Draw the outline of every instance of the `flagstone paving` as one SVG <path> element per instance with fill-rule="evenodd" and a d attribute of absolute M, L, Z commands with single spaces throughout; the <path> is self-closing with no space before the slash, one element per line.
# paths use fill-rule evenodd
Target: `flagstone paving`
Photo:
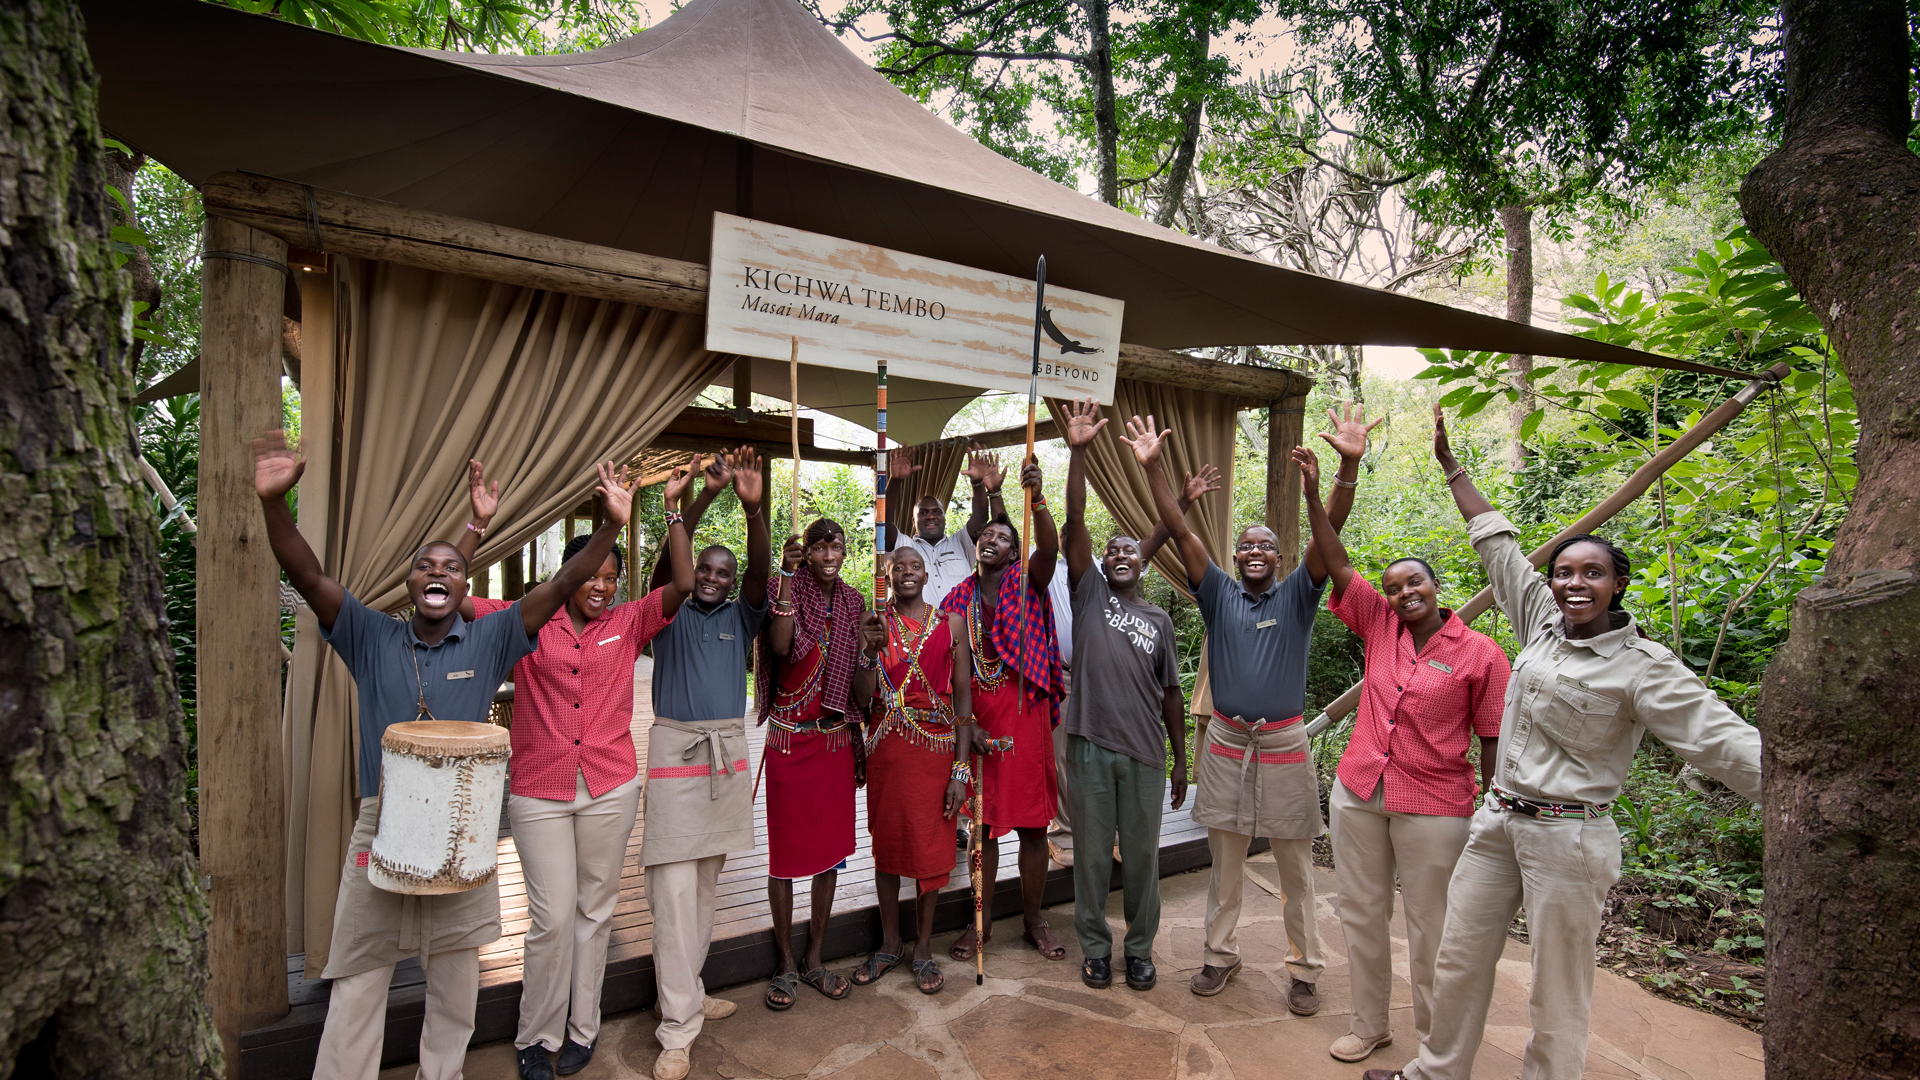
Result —
<path fill-rule="evenodd" d="M 1349 987 L 1331 872 L 1316 872 L 1318 922 L 1328 966 L 1317 987 L 1324 1006 L 1315 1018 L 1293 1017 L 1285 1007 L 1287 945 L 1271 856 L 1251 857 L 1240 934 L 1245 966 L 1223 993 L 1210 999 L 1193 996 L 1186 983 L 1198 967 L 1207 880 L 1205 869 L 1162 880 L 1164 914 L 1154 956 L 1161 982 L 1153 991 L 1089 990 L 1080 983 L 1070 904 L 1045 912 L 1057 938 L 1070 945 L 1067 959 L 1049 963 L 1021 941 L 1018 918 L 996 923 L 984 986 L 974 986 L 972 966 L 942 959 L 947 985 L 940 995 L 920 995 L 904 963 L 873 988 L 857 988 L 848 1000 L 833 1003 L 804 985 L 795 1008 L 780 1014 L 763 1008 L 764 981 L 717 992 L 742 1006 L 732 1018 L 707 1025 L 692 1055 L 694 1080 L 822 1080 L 1022 1080 L 1048 1076 L 1068 1080 L 1357 1080 L 1363 1068 L 1398 1067 L 1415 1055 L 1403 926 L 1395 925 L 1394 1043 L 1360 1066 L 1334 1061 L 1325 1050 L 1346 1030 Z M 1587 1076 L 1639 1080 L 1762 1080 L 1760 1035 L 1653 995 L 1618 975 L 1603 971 L 1597 976 Z M 1509 940 L 1474 1078 L 1517 1078 L 1527 1036 L 1528 947 Z M 659 1051 L 650 1012 L 633 1012 L 607 1018 L 596 1057 L 577 1080 L 649 1077 Z M 514 1048 L 504 1041 L 470 1051 L 464 1073 L 472 1080 L 518 1080 Z M 1107 911 L 1119 939 L 1121 895 L 1113 893 Z M 410 1065 L 382 1072 L 382 1080 L 404 1080 L 414 1073 Z M 938 957 L 955 936 L 936 939 Z"/>

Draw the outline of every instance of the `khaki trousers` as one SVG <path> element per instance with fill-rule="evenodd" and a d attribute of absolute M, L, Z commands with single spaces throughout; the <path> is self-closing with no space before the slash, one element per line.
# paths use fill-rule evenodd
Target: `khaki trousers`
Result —
<path fill-rule="evenodd" d="M 513 833 L 523 868 L 530 911 L 516 1049 L 524 1049 L 538 1043 L 550 1051 L 561 1049 L 563 1037 L 583 1046 L 592 1046 L 600 1028 L 600 1005 L 612 917 L 619 898 L 621 875 L 641 791 L 638 776 L 594 798 L 589 794 L 583 774 L 578 774 L 575 799 L 566 801 L 509 795 L 508 807 Z"/>
<path fill-rule="evenodd" d="M 715 917 L 716 884 L 727 857 L 723 854 L 685 861 L 658 864 L 645 867 L 646 893 L 653 916 L 653 938 L 657 1001 L 662 1019 L 655 1034 L 663 1049 L 688 1048 L 703 1028 L 705 991 L 702 972 L 709 950 Z"/>
<path fill-rule="evenodd" d="M 1522 1080 L 1578 1080 L 1585 1064 L 1596 962 L 1595 946 L 1607 892 L 1620 874 L 1621 856 L 1618 829 L 1611 818 L 1537 820 L 1484 804 L 1471 820 L 1469 838 L 1454 873 L 1448 895 L 1448 913 L 1435 965 L 1432 1030 L 1422 1041 L 1418 1058 L 1403 1069 L 1408 1080 L 1467 1080 L 1483 1037 L 1498 965 L 1514 915 L 1524 905 L 1528 916 L 1532 974 L 1529 1010 L 1533 1031 L 1523 1055 Z"/>
<path fill-rule="evenodd" d="M 1396 875 L 1405 912 L 1414 1021 L 1421 1039 L 1430 1032 L 1433 998 L 1434 963 L 1446 919 L 1448 885 L 1469 832 L 1471 818 L 1389 812 L 1384 806 L 1384 781 L 1377 784 L 1371 799 L 1362 799 L 1337 780 L 1330 799 L 1332 843 L 1338 892 L 1337 909 L 1347 943 L 1352 992 L 1350 1033 L 1370 1041 L 1388 1033 L 1392 970 L 1389 922 L 1393 911 Z"/>
<path fill-rule="evenodd" d="M 1316 983 L 1325 966 L 1316 924 L 1312 872 L 1312 839 L 1269 839 L 1279 870 L 1279 879 L 1284 901 L 1284 924 L 1290 945 L 1287 966 L 1292 977 L 1308 984 Z M 1208 828 L 1208 841 L 1212 858 L 1205 932 L 1204 964 L 1225 968 L 1238 962 L 1237 925 L 1241 911 L 1247 853 L 1253 837 L 1216 828 Z"/>
<path fill-rule="evenodd" d="M 329 1005 L 313 1076 L 317 1080 L 375 1080 L 380 1070 L 389 986 L 396 966 L 391 964 L 333 980 Z M 430 953 L 425 962 L 427 992 L 424 1021 L 418 1051 L 418 1080 L 460 1080 L 465 1054 L 474 1029 L 479 975 L 478 947 Z"/>

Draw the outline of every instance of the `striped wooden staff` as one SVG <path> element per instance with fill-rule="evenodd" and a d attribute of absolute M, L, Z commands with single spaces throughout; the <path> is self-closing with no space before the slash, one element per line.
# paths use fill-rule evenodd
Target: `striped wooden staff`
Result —
<path fill-rule="evenodd" d="M 888 378 L 887 360 L 882 356 L 877 362 L 877 410 L 875 459 L 874 562 L 874 603 L 876 612 L 885 607 L 888 595 L 888 583 L 885 542 L 887 515 L 888 457 L 887 436 Z"/>

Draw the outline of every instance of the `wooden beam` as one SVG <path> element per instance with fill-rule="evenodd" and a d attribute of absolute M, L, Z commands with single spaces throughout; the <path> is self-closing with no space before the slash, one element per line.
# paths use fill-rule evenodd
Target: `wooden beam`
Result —
<path fill-rule="evenodd" d="M 1298 565 L 1301 549 L 1302 482 L 1298 468 L 1291 462 L 1291 449 L 1300 443 L 1304 433 L 1305 395 L 1301 394 L 1273 402 L 1268 409 L 1269 419 L 1267 457 L 1267 497 L 1265 523 L 1274 533 L 1278 550 L 1278 574 L 1283 577 Z"/>
<path fill-rule="evenodd" d="M 568 240 L 275 179 L 236 173 L 219 173 L 202 185 L 202 198 L 208 213 L 229 217 L 304 247 L 602 299 L 643 304 L 667 310 L 692 312 L 705 311 L 709 274 L 704 265 Z"/>
<path fill-rule="evenodd" d="M 1314 384 L 1312 379 L 1292 369 L 1272 368 L 1210 360 L 1182 353 L 1122 343 L 1118 360 L 1118 377 L 1244 398 L 1259 402 L 1268 402 L 1307 393 Z"/>
<path fill-rule="evenodd" d="M 969 443 L 984 449 L 995 449 L 1018 445 L 1024 449 L 1026 438 L 1026 427 L 1022 425 L 984 432 L 968 438 Z M 1054 420 L 1050 417 L 1036 422 L 1034 433 L 1036 442 L 1060 438 L 1060 433 Z"/>
<path fill-rule="evenodd" d="M 668 431 L 656 436 L 650 446 L 657 449 L 696 451 L 707 453 L 733 449 L 743 444 L 753 446 L 762 457 L 786 459 L 793 457 L 789 441 L 771 441 L 744 439 L 737 436 L 730 439 L 713 436 L 684 435 Z M 873 450 L 841 450 L 820 448 L 803 445 L 801 449 L 802 460 L 842 464 L 871 468 L 874 461 Z"/>
<path fill-rule="evenodd" d="M 669 423 L 664 432 L 677 435 L 738 443 L 752 441 L 789 441 L 789 419 L 786 415 L 752 414 L 743 422 L 730 411 L 689 406 Z M 814 437 L 814 419 L 803 418 L 798 421 L 802 448 L 812 446 Z"/>
<path fill-rule="evenodd" d="M 280 354 L 287 275 L 273 267 L 284 262 L 287 248 L 280 240 L 219 216 L 207 218 L 203 274 L 196 634 L 198 647 L 200 859 L 210 905 L 208 1000 L 226 1051 L 227 1076 L 238 1077 L 240 1032 L 274 1022 L 287 1013 L 286 826 L 280 729 L 282 660 L 278 567 L 267 542 L 265 521 L 253 485 L 252 438 L 282 425 Z"/>

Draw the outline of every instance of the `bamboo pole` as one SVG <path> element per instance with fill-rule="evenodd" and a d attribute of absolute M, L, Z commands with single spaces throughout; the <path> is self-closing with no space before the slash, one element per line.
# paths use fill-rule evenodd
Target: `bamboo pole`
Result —
<path fill-rule="evenodd" d="M 799 517 L 799 494 L 800 490 L 799 467 L 800 463 L 798 409 L 798 387 L 799 345 L 797 336 L 791 336 L 790 371 L 790 429 L 792 454 L 791 465 L 790 508 L 791 534 L 796 536 L 800 534 Z"/>
<path fill-rule="evenodd" d="M 1597 529 L 1641 496 L 1676 463 L 1727 425 L 1764 391 L 1783 381 L 1790 369 L 1782 362 L 1765 371 L 1705 417 L 1695 427 L 1670 444 L 1633 473 L 1611 496 L 1530 554 L 1529 561 L 1537 568 L 1543 566 L 1552 549 L 1567 538 Z M 1357 707 L 1365 680 L 1349 688 L 1306 725 L 1305 732 L 1311 737 L 1332 726 L 1336 718 L 1344 720 Z M 1494 605 L 1491 587 L 1484 588 L 1454 613 L 1467 625 Z"/>

